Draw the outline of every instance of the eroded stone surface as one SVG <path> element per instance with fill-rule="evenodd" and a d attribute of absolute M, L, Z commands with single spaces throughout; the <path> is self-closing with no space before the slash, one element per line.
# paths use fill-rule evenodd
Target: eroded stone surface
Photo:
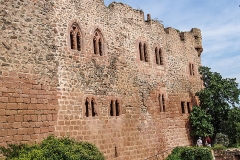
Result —
<path fill-rule="evenodd" d="M 60 1 L 46 0 L 42 1 L 34 0 L 3 0 L 0 4 L 0 49 L 1 53 L 0 66 L 0 145 L 15 142 L 38 142 L 48 135 L 53 134 L 60 136 L 68 135 L 76 139 L 93 142 L 103 152 L 107 159 L 143 159 L 175 146 L 182 145 L 190 145 L 190 141 L 188 125 L 187 102 L 192 106 L 198 102 L 193 94 L 203 86 L 196 68 L 202 63 L 200 57 L 202 49 L 200 30 L 195 28 L 188 32 L 179 32 L 172 28 L 166 28 L 160 23 L 149 18 L 145 21 L 143 12 L 121 3 L 113 3 L 106 7 L 101 0 L 83 0 L 79 1 L 69 0 Z M 71 49 L 70 31 L 73 23 L 78 24 L 81 31 L 81 51 Z M 102 56 L 94 54 L 93 40 L 96 29 L 102 34 Z M 90 104 L 92 99 L 97 113 L 95 117 L 86 117 L 86 101 L 87 97 Z M 120 108 L 120 116 L 110 116 L 110 101 L 119 102 Z M 146 62 L 140 60 L 139 47 L 140 42 L 147 45 Z M 163 65 L 156 64 L 155 47 L 161 48 L 163 61 Z M 160 112 L 160 106 L 158 98 L 159 94 L 164 95 L 165 108 L 166 112 Z M 189 64 L 194 64 L 194 75 L 190 75 Z M 185 110 L 186 114 L 182 114 L 181 102 L 185 102 Z"/>

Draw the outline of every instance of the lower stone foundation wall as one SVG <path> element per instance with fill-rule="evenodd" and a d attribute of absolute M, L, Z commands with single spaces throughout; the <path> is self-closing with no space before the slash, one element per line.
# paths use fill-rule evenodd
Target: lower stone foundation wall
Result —
<path fill-rule="evenodd" d="M 123 115 L 120 117 L 91 117 L 84 119 L 68 119 L 62 120 L 60 124 L 76 124 L 76 126 L 66 125 L 61 126 L 59 125 L 57 126 L 56 135 L 61 136 L 69 135 L 74 138 L 78 140 L 88 141 L 94 143 L 104 154 L 106 158 L 110 160 L 115 159 L 131 160 L 144 159 L 152 156 L 158 153 L 169 149 L 176 146 L 181 146 L 190 145 L 189 132 L 187 128 L 187 115 L 183 116 L 179 114 L 171 115 L 173 114 L 167 114 L 153 118 L 150 118 L 146 116 L 142 116 L 142 120 L 136 117 L 128 118 L 131 115 Z M 160 156 L 168 156 L 164 154 Z"/>
<path fill-rule="evenodd" d="M 37 77 L 34 75 L 18 73 L 7 71 L 2 71 L 0 77 L 0 146 L 5 146 L 9 143 L 30 143 L 39 142 L 50 134 L 54 134 L 57 117 L 57 97 L 56 99 L 57 92 L 53 89 L 53 87 L 42 84 L 38 84 Z"/>
<path fill-rule="evenodd" d="M 214 154 L 215 160 L 240 160 L 240 149 L 228 149 L 226 150 L 221 150 L 217 151 L 219 150 L 214 151 Z"/>
<path fill-rule="evenodd" d="M 137 107 L 123 105 L 120 116 L 108 116 L 109 99 L 103 101 L 99 110 L 101 116 L 91 117 L 84 117 L 81 106 L 76 106 L 70 101 L 68 102 L 59 100 L 67 94 L 62 94 L 56 91 L 50 86 L 38 84 L 34 76 L 23 74 L 16 74 L 15 78 L 14 76 L 5 76 L 11 74 L 7 71 L 4 76 L 0 76 L 1 81 L 0 84 L 1 91 L 0 104 L 0 132 L 0 145 L 5 146 L 9 143 L 30 143 L 39 142 L 44 138 L 51 134 L 58 136 L 69 136 L 78 140 L 88 141 L 94 143 L 103 152 L 106 159 L 141 160 L 152 156 L 176 146 L 185 146 L 191 144 L 188 127 L 188 114 L 165 112 L 161 113 L 157 112 L 147 113 L 149 112 L 141 112 L 141 109 Z M 168 155 L 165 153 L 158 156 L 163 158 Z M 66 103 L 66 105 L 59 105 L 59 103 Z M 76 93 L 75 96 L 82 97 Z M 69 95 L 75 97 L 71 94 Z"/>

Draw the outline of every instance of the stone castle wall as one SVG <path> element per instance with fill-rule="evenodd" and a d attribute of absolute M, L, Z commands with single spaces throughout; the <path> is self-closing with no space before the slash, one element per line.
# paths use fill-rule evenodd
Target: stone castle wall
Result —
<path fill-rule="evenodd" d="M 152 156 L 157 153 L 179 145 L 190 145 L 188 122 L 188 108 L 197 103 L 193 93 L 201 89 L 202 85 L 197 69 L 201 63 L 201 31 L 195 28 L 188 32 L 180 32 L 172 28 L 166 28 L 160 23 L 149 18 L 144 21 L 144 13 L 140 10 L 136 10 L 122 3 L 113 3 L 106 7 L 101 0 L 84 0 L 78 1 L 72 0 L 46 1 L 30 0 L 3 0 L 0 4 L 1 9 L 0 28 L 1 37 L 0 42 L 0 81 L 0 145 L 15 142 L 38 142 L 48 135 L 64 136 L 68 135 L 76 139 L 93 142 L 102 151 L 107 159 L 142 159 Z M 80 35 L 79 45 L 80 49 L 72 49 L 71 33 L 74 24 L 78 27 Z M 96 32 L 101 38 L 101 56 L 94 53 L 93 40 Z M 144 60 L 140 60 L 139 43 L 147 45 L 145 49 L 147 53 Z M 161 64 L 156 64 L 155 48 L 162 51 Z M 118 113 L 114 107 L 118 105 Z M 159 95 L 165 98 L 160 100 Z M 85 114 L 89 111 L 89 115 Z"/>

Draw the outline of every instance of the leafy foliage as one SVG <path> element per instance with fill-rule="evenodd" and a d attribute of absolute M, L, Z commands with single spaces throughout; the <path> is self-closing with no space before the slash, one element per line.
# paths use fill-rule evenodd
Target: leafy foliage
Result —
<path fill-rule="evenodd" d="M 227 135 L 221 133 L 218 133 L 216 134 L 215 145 L 217 144 L 220 145 L 227 147 L 229 144 L 229 139 Z"/>
<path fill-rule="evenodd" d="M 191 134 L 194 136 L 202 136 L 206 137 L 208 136 L 212 136 L 213 132 L 213 124 L 212 126 L 211 121 L 212 119 L 210 115 L 206 114 L 206 112 L 199 107 L 197 106 L 193 106 L 193 108 L 189 118 L 190 118 L 190 122 L 192 129 Z"/>
<path fill-rule="evenodd" d="M 184 151 L 184 147 L 177 147 L 173 149 L 171 154 L 168 156 L 166 160 L 181 160 L 181 156 Z"/>
<path fill-rule="evenodd" d="M 9 144 L 8 147 L 9 148 L 7 148 L 0 146 L 0 152 L 1 150 L 3 154 L 4 152 L 4 156 L 8 157 L 7 158 L 7 159 L 11 159 L 15 157 L 18 157 L 21 150 L 22 150 L 27 146 L 24 144 L 18 144 L 20 145 L 13 144 Z"/>
<path fill-rule="evenodd" d="M 236 107 L 237 104 L 239 104 L 239 100 L 240 90 L 238 87 L 238 83 L 235 82 L 236 79 L 234 77 L 233 79 L 229 78 L 224 79 L 219 73 L 213 72 L 210 71 L 210 68 L 203 66 L 199 68 L 199 72 L 202 76 L 203 84 L 205 88 L 195 94 L 199 97 L 201 109 L 205 110 L 207 114 L 211 115 L 212 119 L 211 120 L 211 124 L 212 124 L 214 128 L 214 132 L 213 137 L 215 137 L 217 133 L 222 133 L 220 132 L 226 131 L 226 122 L 228 118 L 228 113 L 231 109 L 232 107 Z"/>
<path fill-rule="evenodd" d="M 228 148 L 226 147 L 221 144 L 215 144 L 212 148 L 212 150 L 224 150 Z"/>
<path fill-rule="evenodd" d="M 226 129 L 225 131 L 229 138 L 230 144 L 232 146 L 234 145 L 239 146 L 240 144 L 240 108 L 235 107 L 231 109 L 228 113 L 228 118 L 226 122 Z"/>
<path fill-rule="evenodd" d="M 173 149 L 172 153 L 168 156 L 166 160 L 213 160 L 213 155 L 212 157 L 211 150 L 209 148 L 199 147 L 177 147 Z"/>
<path fill-rule="evenodd" d="M 103 160 L 105 159 L 101 152 L 99 152 L 97 148 L 93 145 L 87 142 L 80 142 L 74 141 L 74 140 L 67 137 L 61 138 L 55 138 L 54 136 L 50 136 L 46 139 L 44 140 L 39 144 L 31 145 L 11 145 L 7 148 L 1 147 L 1 149 L 3 153 L 7 158 L 5 159 L 22 160 L 33 160 L 31 159 L 38 160 Z"/>

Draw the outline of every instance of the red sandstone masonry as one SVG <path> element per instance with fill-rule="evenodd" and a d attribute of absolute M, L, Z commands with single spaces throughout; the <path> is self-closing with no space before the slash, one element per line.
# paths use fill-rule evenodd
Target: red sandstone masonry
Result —
<path fill-rule="evenodd" d="M 188 32 L 180 33 L 172 28 L 167 28 L 152 19 L 145 21 L 143 12 L 123 4 L 114 2 L 107 7 L 103 5 L 103 0 L 62 1 L 57 3 L 48 1 L 41 2 L 25 1 L 16 0 L 16 1 L 5 1 L 0 5 L 3 10 L 0 20 L 1 35 L 0 44 L 0 144 L 5 146 L 9 143 L 17 142 L 28 143 L 39 142 L 50 134 L 54 134 L 58 136 L 64 136 L 68 135 L 78 140 L 89 141 L 95 144 L 104 154 L 107 159 L 121 159 L 128 160 L 143 159 L 178 145 L 190 145 L 190 141 L 188 125 L 188 113 L 181 114 L 181 101 L 188 102 L 192 105 L 197 103 L 197 99 L 192 95 L 202 87 L 199 75 L 194 69 L 194 77 L 189 75 L 189 63 L 194 64 L 195 70 L 201 63 L 199 49 L 201 49 L 201 35 L 200 30 L 195 28 Z M 82 34 L 81 51 L 71 49 L 69 32 L 74 21 L 78 24 Z M 101 32 L 103 43 L 103 56 L 94 55 L 93 39 L 96 28 Z M 97 115 L 86 117 L 86 97 L 94 98 L 94 104 L 97 108 Z M 120 100 L 120 116 L 110 116 L 110 106 L 111 100 Z M 147 62 L 140 61 L 139 48 L 139 42 L 146 42 Z M 163 65 L 156 65 L 155 48 L 161 48 L 163 55 Z M 160 106 L 157 94 L 164 94 L 166 112 L 160 112 Z M 28 12 L 22 9 L 28 7 Z M 161 158 L 167 157 L 164 153 Z"/>

